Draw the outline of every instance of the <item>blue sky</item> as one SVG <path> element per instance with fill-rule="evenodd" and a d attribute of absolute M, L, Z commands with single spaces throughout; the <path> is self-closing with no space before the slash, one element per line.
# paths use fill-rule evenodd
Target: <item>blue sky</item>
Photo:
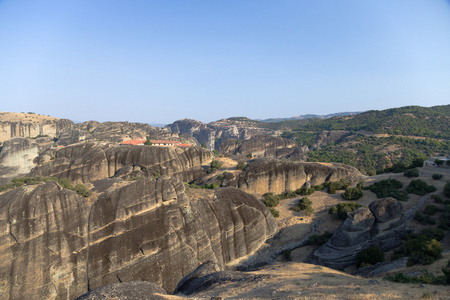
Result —
<path fill-rule="evenodd" d="M 256 119 L 389 108 L 410 105 L 428 106 L 450 104 L 450 0 L 316 0 L 193 1 L 111 0 L 0 0 L 0 111 L 33 112 L 74 120 L 123 121 L 154 123 L 170 123 L 178 119 L 191 118 L 206 122 L 234 116 L 245 116 Z"/>

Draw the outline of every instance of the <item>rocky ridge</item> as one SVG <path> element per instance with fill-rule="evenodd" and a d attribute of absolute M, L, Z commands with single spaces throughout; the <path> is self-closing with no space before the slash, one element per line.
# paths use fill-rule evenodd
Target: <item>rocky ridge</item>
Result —
<path fill-rule="evenodd" d="M 158 179 L 149 178 L 136 181 L 116 189 L 108 189 L 89 205 L 86 199 L 52 181 L 35 186 L 24 186 L 0 195 L 1 235 L 0 260 L 0 292 L 7 299 L 37 299 L 48 298 L 59 299 L 74 298 L 96 288 L 113 283 L 135 281 L 147 281 L 157 284 L 171 293 L 182 278 L 194 270 L 201 262 L 212 261 L 221 266 L 254 252 L 268 238 L 276 234 L 275 220 L 263 204 L 254 197 L 236 189 L 226 188 L 216 190 L 213 197 L 206 197 L 192 201 L 186 196 L 183 183 L 175 179 L 164 176 Z"/>

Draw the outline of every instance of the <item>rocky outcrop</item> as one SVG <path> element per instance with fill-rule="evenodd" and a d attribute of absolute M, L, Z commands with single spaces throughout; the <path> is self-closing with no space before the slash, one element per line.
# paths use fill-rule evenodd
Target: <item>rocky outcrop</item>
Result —
<path fill-rule="evenodd" d="M 203 175 L 202 165 L 206 164 L 211 160 L 213 156 L 212 152 L 199 147 L 190 147 L 182 148 L 150 146 L 115 145 L 104 143 L 80 143 L 60 149 L 56 153 L 56 159 L 48 163 L 36 167 L 30 173 L 31 176 L 52 176 L 60 178 L 67 178 L 76 183 L 87 183 L 111 177 L 115 175 L 125 179 L 141 176 L 168 175 L 178 178 L 183 181 L 188 182 L 195 180 Z"/>
<path fill-rule="evenodd" d="M 85 199 L 72 191 L 64 189 L 54 182 L 47 182 L 38 186 L 27 186 L 13 190 L 0 196 L 0 288 L 1 299 L 33 299 L 66 298 L 73 299 L 87 289 L 86 279 L 87 245 L 89 207 Z"/>
<path fill-rule="evenodd" d="M 219 153 L 228 156 L 240 155 L 244 156 L 250 154 L 256 158 L 264 157 L 271 158 L 288 159 L 292 161 L 305 161 L 307 158 L 306 154 L 308 150 L 307 147 L 301 148 L 298 146 L 292 140 L 265 135 L 254 136 L 247 140 L 241 140 L 229 139 L 220 144 Z"/>
<path fill-rule="evenodd" d="M 247 274 L 237 271 L 224 271 L 219 268 L 221 267 L 211 261 L 203 264 L 191 273 L 182 279 L 175 290 L 174 294 L 180 293 L 185 295 L 189 295 L 203 291 L 214 285 L 219 285 L 228 282 L 258 281 L 268 277 L 268 276 Z"/>
<path fill-rule="evenodd" d="M 296 163 L 273 159 L 256 159 L 248 162 L 248 165 L 236 180 L 232 178 L 228 178 L 226 183 L 249 193 L 263 194 L 269 192 L 278 194 L 288 190 L 293 191 L 306 185 L 318 185 L 328 181 L 337 181 L 341 179 L 345 179 L 355 183 L 365 177 L 355 168 L 346 165 L 334 163 L 306 163 L 308 162 Z"/>
<path fill-rule="evenodd" d="M 1 149 L 0 156 L 0 186 L 1 186 L 9 182 L 12 178 L 22 176 L 29 173 L 30 171 L 36 165 L 32 162 L 39 154 L 39 144 L 34 140 L 23 138 L 13 138 L 6 141 Z"/>
<path fill-rule="evenodd" d="M 3 142 L 14 137 L 27 137 L 34 138 L 40 136 L 47 136 L 54 137 L 58 136 L 61 131 L 67 128 L 71 128 L 74 124 L 71 120 L 52 118 L 34 114 L 0 113 L 0 141 Z"/>
<path fill-rule="evenodd" d="M 173 178 L 163 176 L 158 179 L 149 178 L 135 181 L 115 190 L 107 189 L 90 207 L 87 200 L 72 191 L 64 189 L 55 182 L 47 182 L 37 186 L 25 186 L 0 195 L 0 231 L 2 235 L 0 241 L 0 293 L 7 299 L 73 299 L 91 290 L 113 283 L 136 281 L 146 281 L 154 283 L 170 292 L 174 290 L 178 282 L 203 262 L 212 261 L 221 266 L 254 252 L 270 237 L 276 233 L 276 223 L 269 211 L 255 197 L 236 189 L 226 188 L 216 190 L 214 194 L 197 200 L 190 200 L 185 193 L 184 184 Z"/>
<path fill-rule="evenodd" d="M 385 251 L 398 247 L 405 232 L 406 220 L 403 213 L 403 205 L 392 197 L 375 201 L 370 204 L 368 208 L 362 207 L 352 212 L 348 213 L 348 217 L 333 235 L 328 242 L 318 249 L 308 258 L 307 262 L 323 265 L 337 269 L 342 269 L 355 263 L 357 254 L 362 250 L 371 246 L 379 246 Z"/>
<path fill-rule="evenodd" d="M 221 120 L 207 124 L 201 122 L 196 120 L 187 119 L 183 119 L 166 126 L 167 129 L 174 133 L 183 134 L 188 134 L 196 138 L 200 144 L 203 143 L 208 147 L 215 148 L 217 151 L 220 144 L 228 139 L 233 139 L 244 140 L 249 139 L 253 136 L 265 134 L 268 135 L 273 135 L 273 132 L 264 128 L 260 128 L 250 125 L 254 121 L 247 119 L 251 122 L 241 122 L 234 120 Z"/>

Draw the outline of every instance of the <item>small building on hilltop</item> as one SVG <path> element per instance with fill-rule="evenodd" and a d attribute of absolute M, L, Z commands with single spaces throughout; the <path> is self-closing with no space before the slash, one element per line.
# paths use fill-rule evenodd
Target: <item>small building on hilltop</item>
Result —
<path fill-rule="evenodd" d="M 161 146 L 176 147 L 174 146 L 181 147 L 190 147 L 193 145 L 189 144 L 185 144 L 180 142 L 181 141 L 161 140 L 150 140 L 152 146 Z M 147 140 L 143 138 L 137 138 L 133 140 L 127 140 L 122 142 L 121 145 L 144 145 Z"/>
<path fill-rule="evenodd" d="M 448 163 L 449 163 L 450 159 L 450 156 L 445 156 L 447 157 L 432 157 L 428 160 L 424 161 L 423 166 L 424 167 L 446 167 L 446 168 L 450 167 Z M 440 164 L 436 163 L 436 161 L 443 161 Z"/>
<path fill-rule="evenodd" d="M 122 142 L 121 145 L 144 145 L 144 144 L 146 141 L 146 139 L 140 137 L 138 138 L 137 138 L 133 140 L 127 140 Z"/>

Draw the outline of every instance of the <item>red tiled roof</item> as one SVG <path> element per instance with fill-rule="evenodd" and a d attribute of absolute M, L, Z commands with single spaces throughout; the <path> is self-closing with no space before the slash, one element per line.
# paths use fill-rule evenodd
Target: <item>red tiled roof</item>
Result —
<path fill-rule="evenodd" d="M 177 144 L 176 146 L 185 147 L 189 147 L 193 145 L 189 144 Z"/>
<path fill-rule="evenodd" d="M 146 140 L 140 139 L 137 139 L 133 140 L 123 141 L 122 144 L 127 145 L 143 145 L 145 141 Z"/>

